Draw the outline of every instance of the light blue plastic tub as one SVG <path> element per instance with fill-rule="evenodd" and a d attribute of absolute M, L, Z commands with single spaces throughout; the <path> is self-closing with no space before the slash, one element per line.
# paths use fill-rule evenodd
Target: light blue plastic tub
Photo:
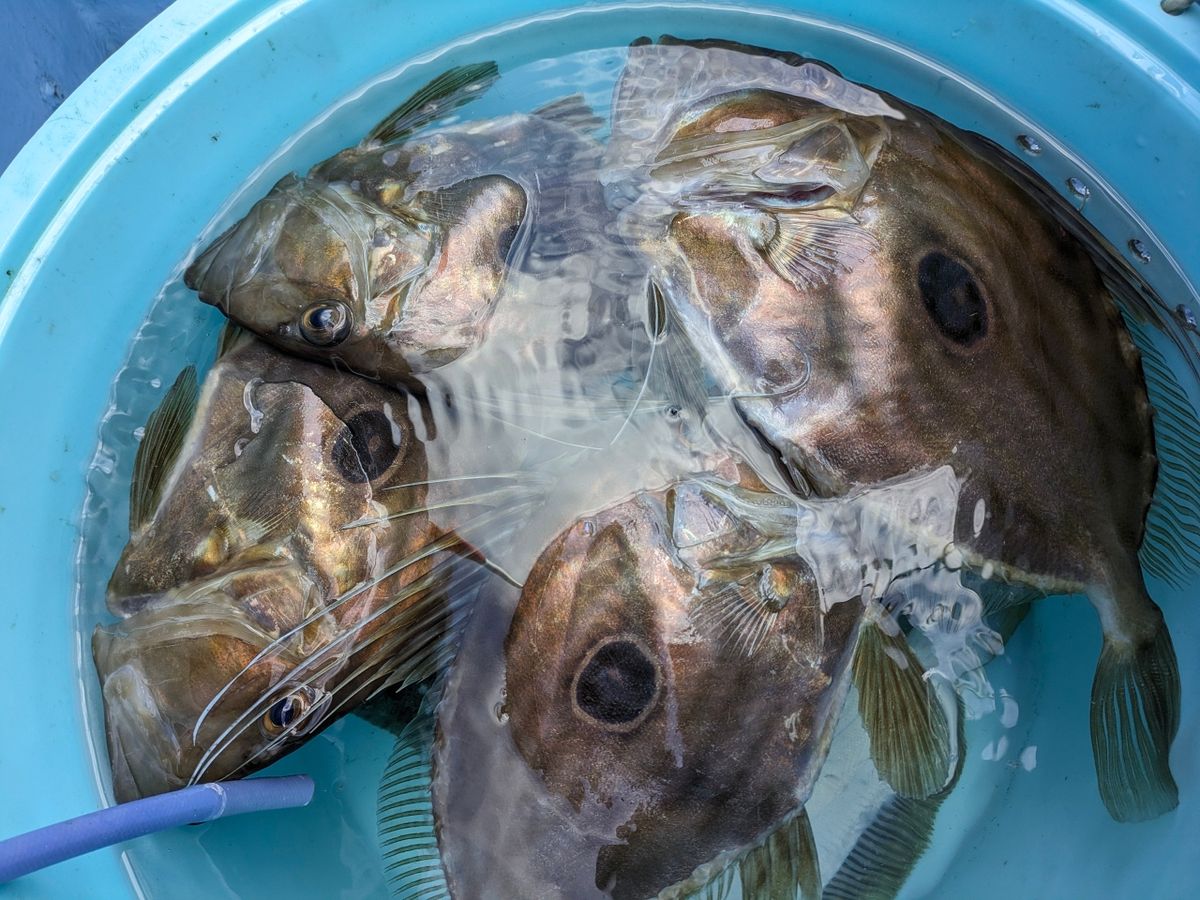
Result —
<path fill-rule="evenodd" d="M 1012 147 L 1017 131 L 1038 134 L 1048 150 L 1033 162 L 1055 185 L 1079 176 L 1094 190 L 1086 212 L 1121 247 L 1134 236 L 1151 250 L 1147 276 L 1171 302 L 1192 303 L 1200 272 L 1200 11 L 1168 18 L 1153 0 L 895 0 L 885 3 L 807 0 L 757 13 L 683 3 L 584 7 L 545 0 L 421 4 L 407 0 L 179 0 L 105 63 L 48 121 L 0 179 L 0 543 L 5 561 L 0 622 L 0 838 L 105 804 L 103 768 L 86 727 L 84 684 L 93 676 L 74 610 L 79 517 L 99 422 L 132 337 L 155 296 L 220 217 L 241 213 L 221 206 L 242 187 L 263 186 L 354 141 L 404 94 L 380 84 L 341 112 L 339 105 L 387 75 L 408 87 L 403 65 L 492 57 L 505 66 L 585 48 L 622 45 L 642 33 L 729 38 L 822 56 L 855 80 L 870 82 Z M 971 726 L 972 761 L 907 892 L 915 896 L 1196 896 L 1200 890 L 1195 838 L 1200 828 L 1200 585 L 1178 593 L 1154 584 L 1179 650 L 1184 690 L 1183 725 L 1172 755 L 1183 801 L 1178 811 L 1152 823 L 1122 827 L 1107 819 L 1095 790 L 1087 726 L 1087 698 L 1100 633 L 1085 603 L 1044 603 L 992 676 L 1020 700 L 1018 724 L 1003 729 L 997 717 Z M 369 821 L 372 809 L 340 780 L 322 785 L 311 809 L 162 839 L 140 859 L 107 850 L 0 888 L 0 897 L 265 896 L 362 896 L 383 884 L 334 820 L 342 813 Z M 320 772 L 331 753 L 370 782 L 387 755 L 347 723 L 275 768 Z M 1032 772 L 1015 762 L 1030 745 L 1039 747 Z M 1128 207 L 1105 195 L 1105 182 Z"/>

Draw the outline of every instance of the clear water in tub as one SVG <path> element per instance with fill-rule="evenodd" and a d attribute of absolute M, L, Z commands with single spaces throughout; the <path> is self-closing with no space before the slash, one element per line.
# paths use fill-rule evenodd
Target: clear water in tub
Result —
<path fill-rule="evenodd" d="M 1059 872 L 1049 846 L 1028 856 L 1029 846 L 997 826 L 996 804 L 1036 803 L 1040 792 L 1063 790 L 1060 802 L 1098 821 L 1079 825 L 1106 834 L 1112 826 L 1095 796 L 1084 705 L 1099 633 L 1082 600 L 1042 601 L 1000 658 L 989 666 L 967 729 L 968 756 L 961 782 L 941 813 L 932 848 L 905 887 L 907 896 L 937 896 L 967 889 L 970 866 L 1042 866 L 1050 895 Z M 376 796 L 395 738 L 357 717 L 346 717 L 270 769 L 271 773 L 309 772 L 319 784 L 313 807 L 294 815 L 193 827 L 142 841 L 123 851 L 131 880 L 143 896 L 170 896 L 173 884 L 203 884 L 208 896 L 248 897 L 290 891 L 299 896 L 385 896 L 389 888 L 376 825 Z M 1031 123 L 972 84 L 885 40 L 797 17 L 761 17 L 748 10 L 713 35 L 784 49 L 832 63 L 849 79 L 882 89 L 1007 146 L 1084 210 L 1084 215 L 1143 271 L 1165 303 L 1172 335 L 1141 327 L 1135 335 L 1145 354 L 1162 359 L 1196 407 L 1200 403 L 1194 290 L 1150 230 L 1082 161 L 1053 139 L 1052 123 Z M 385 73 L 305 127 L 247 180 L 243 191 L 229 200 L 197 247 L 227 227 L 285 171 L 302 171 L 356 140 L 415 87 L 450 65 L 492 58 L 501 63 L 500 81 L 460 114 L 472 120 L 525 111 L 578 91 L 599 117 L 607 117 L 630 40 L 640 35 L 679 32 L 684 12 L 661 11 L 632 25 L 618 11 L 589 19 L 588 29 L 571 28 L 570 16 L 455 45 L 435 60 Z M 520 429 L 519 447 L 529 463 L 552 470 L 568 451 L 602 448 L 612 461 L 584 486 L 557 473 L 563 488 L 504 563 L 520 576 L 554 534 L 585 511 L 684 473 L 717 450 L 701 435 L 684 451 L 643 452 L 675 440 L 682 428 L 666 388 L 651 379 L 641 388 L 653 346 L 640 297 L 626 309 L 630 338 L 594 365 L 611 372 L 619 401 L 612 410 L 572 409 L 573 421 L 549 422 L 527 384 L 513 384 L 509 404 L 491 409 L 489 417 Z M 78 557 L 79 678 L 100 783 L 107 782 L 102 706 L 88 648 L 92 628 L 104 619 L 104 587 L 127 535 L 128 488 L 140 429 L 184 364 L 210 365 L 223 318 L 181 286 L 182 260 L 132 341 L 126 366 L 117 374 L 88 482 Z M 1177 586 L 1151 576 L 1149 586 L 1173 630 L 1177 648 L 1195 645 L 1197 626 L 1188 603 L 1198 586 L 1195 575 Z M 1132 827 L 1125 839 L 1147 853 L 1164 853 L 1165 825 Z M 1198 732 L 1189 679 L 1200 673 L 1183 658 L 1184 724 L 1176 748 Z M 583 304 L 544 328 L 547 336 L 587 327 Z M 1184 806 L 1194 802 L 1196 772 L 1184 766 L 1177 774 Z M 1080 639 L 1065 649 L 1048 638 L 1065 630 Z M 472 463 L 481 473 L 504 460 L 481 458 Z M 1173 490 L 1167 473 L 1159 491 Z"/>

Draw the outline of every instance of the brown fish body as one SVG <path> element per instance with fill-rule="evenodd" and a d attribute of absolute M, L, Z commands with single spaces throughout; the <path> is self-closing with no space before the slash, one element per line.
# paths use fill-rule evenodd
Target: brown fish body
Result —
<path fill-rule="evenodd" d="M 837 99 L 865 90 L 825 73 L 825 103 L 789 96 L 789 64 L 764 51 L 713 42 L 708 46 L 645 46 L 632 49 L 625 114 L 663 124 L 637 142 L 618 142 L 615 158 L 641 159 L 643 193 L 623 214 L 656 266 L 666 294 L 748 425 L 772 448 L 797 491 L 829 497 L 906 473 L 950 465 L 963 484 L 954 541 L 977 570 L 1048 593 L 1087 593 L 1100 615 L 1106 641 L 1093 696 L 1093 732 L 1104 800 L 1117 818 L 1141 818 L 1167 810 L 1177 802 L 1166 755 L 1178 721 L 1178 676 L 1161 613 L 1145 592 L 1137 557 L 1157 469 L 1147 396 L 1137 354 L 1094 260 L 1056 216 L 952 126 L 889 97 L 854 107 Z M 744 91 L 736 80 L 677 107 L 651 107 L 639 99 L 638 81 L 710 53 L 759 87 Z M 752 145 L 779 136 L 770 153 L 740 170 L 740 196 L 723 185 L 739 171 L 721 157 L 723 141 Z M 1148 724 L 1139 751 L 1119 737 L 1128 712 L 1118 696 L 1132 678 Z M 796 175 L 792 183 L 776 175 L 787 161 Z M 696 157 L 703 136 L 710 157 Z M 818 142 L 822 154 L 800 152 Z"/>
<path fill-rule="evenodd" d="M 811 842 L 802 808 L 828 751 L 832 731 L 853 677 L 861 694 L 900 718 L 927 723 L 933 695 L 889 614 L 860 589 L 844 601 L 830 601 L 816 572 L 797 548 L 797 520 L 807 512 L 743 472 L 734 483 L 707 475 L 641 494 L 576 522 L 552 541 L 528 575 L 504 639 L 504 692 L 499 723 L 489 707 L 487 641 L 458 658 L 442 708 L 434 764 L 434 804 L 442 859 L 452 894 L 468 898 L 526 890 L 541 896 L 683 896 L 731 866 L 742 865 L 743 877 L 772 853 L 764 846 L 791 829 Z M 866 640 L 887 643 L 883 667 L 863 661 L 864 633 L 891 635 Z M 873 665 L 884 681 L 909 679 L 903 696 L 858 675 Z M 948 751 L 938 758 L 943 768 L 920 796 L 942 788 L 950 773 Z M 867 712 L 863 715 L 878 749 L 880 716 Z M 938 712 L 935 732 L 921 731 L 926 740 L 945 739 L 945 722 Z M 906 728 L 892 723 L 892 738 L 904 743 Z M 503 629 L 498 622 L 485 621 L 487 635 Z M 805 886 L 818 877 L 814 856 Z M 494 834 L 497 811 L 504 834 Z"/>
<path fill-rule="evenodd" d="M 406 395 L 277 353 L 254 339 L 222 355 L 205 381 L 196 414 L 174 453 L 152 477 L 157 483 L 148 499 L 134 502 L 132 534 L 109 585 L 109 606 L 123 621 L 97 629 L 92 646 L 104 689 L 114 787 L 119 800 L 158 792 L 192 782 L 247 774 L 277 757 L 387 684 L 418 670 L 443 637 L 450 581 L 444 553 L 458 542 L 441 534 L 424 512 L 426 472 L 424 449 L 413 433 Z M 150 456 L 161 446 L 163 423 L 151 421 L 142 448 Z"/>

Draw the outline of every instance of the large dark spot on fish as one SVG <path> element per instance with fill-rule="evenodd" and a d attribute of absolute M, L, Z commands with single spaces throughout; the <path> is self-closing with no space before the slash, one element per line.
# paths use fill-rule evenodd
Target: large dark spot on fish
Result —
<path fill-rule="evenodd" d="M 575 680 L 574 689 L 575 704 L 580 713 L 599 724 L 625 730 L 632 727 L 643 718 L 658 694 L 659 684 L 657 667 L 639 643 L 627 638 L 616 638 L 603 643 L 593 651 Z"/>
<path fill-rule="evenodd" d="M 949 339 L 964 346 L 970 346 L 986 334 L 988 324 L 986 302 L 972 274 L 959 262 L 938 251 L 933 251 L 923 257 L 918 266 L 918 286 L 925 306 L 940 331 Z"/>
<path fill-rule="evenodd" d="M 350 482 L 357 483 L 374 480 L 387 471 L 401 449 L 393 440 L 393 425 L 382 411 L 368 410 L 356 414 L 348 420 L 345 427 L 335 441 L 332 452 L 332 458 L 340 473 Z"/>

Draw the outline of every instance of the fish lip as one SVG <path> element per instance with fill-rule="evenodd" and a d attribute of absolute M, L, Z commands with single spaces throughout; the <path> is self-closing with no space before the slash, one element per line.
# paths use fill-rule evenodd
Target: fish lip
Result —
<path fill-rule="evenodd" d="M 184 754 L 177 737 L 159 707 L 153 690 L 140 667 L 135 662 L 126 662 L 104 675 L 102 686 L 105 714 L 105 728 L 112 781 L 112 791 L 116 802 L 125 802 L 183 787 L 187 781 L 179 774 Z M 98 670 L 103 671 L 101 661 L 107 657 L 112 638 L 97 631 L 93 639 L 93 650 Z"/>

